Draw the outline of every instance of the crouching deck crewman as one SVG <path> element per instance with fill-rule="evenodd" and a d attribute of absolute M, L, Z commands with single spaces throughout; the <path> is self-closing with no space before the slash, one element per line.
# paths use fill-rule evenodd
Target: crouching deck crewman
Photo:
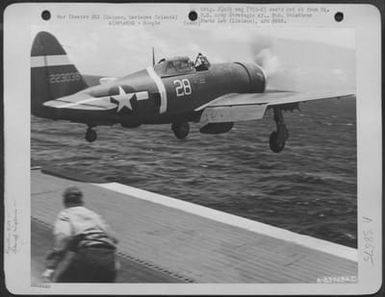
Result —
<path fill-rule="evenodd" d="M 63 200 L 65 208 L 59 213 L 54 226 L 54 234 L 55 240 L 53 249 L 47 254 L 46 261 L 46 269 L 43 276 L 46 281 L 63 282 L 114 282 L 117 272 L 117 263 L 115 255 L 117 240 L 107 225 L 98 214 L 88 209 L 83 206 L 82 193 L 77 187 L 71 187 L 66 189 L 63 195 Z"/>

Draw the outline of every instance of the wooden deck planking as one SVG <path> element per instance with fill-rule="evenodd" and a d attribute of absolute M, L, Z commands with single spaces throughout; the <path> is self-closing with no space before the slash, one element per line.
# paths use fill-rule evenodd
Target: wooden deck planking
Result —
<path fill-rule="evenodd" d="M 204 283 L 217 282 L 240 283 L 262 283 L 266 282 L 283 283 L 299 283 L 316 282 L 317 278 L 328 276 L 357 276 L 357 263 L 349 260 L 298 244 L 226 224 L 170 207 L 132 197 L 87 183 L 76 182 L 44 174 L 39 171 L 32 171 L 32 217 L 51 225 L 61 208 L 61 194 L 68 185 L 78 185 L 84 192 L 86 206 L 101 214 L 117 233 L 120 239 L 119 250 L 123 253 L 164 268 L 194 281 Z"/>

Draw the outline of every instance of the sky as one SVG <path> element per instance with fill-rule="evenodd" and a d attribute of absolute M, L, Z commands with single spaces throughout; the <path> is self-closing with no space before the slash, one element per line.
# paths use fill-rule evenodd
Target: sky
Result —
<path fill-rule="evenodd" d="M 191 26 L 187 27 L 166 25 L 153 27 L 105 26 L 58 26 L 32 27 L 32 38 L 41 30 L 47 31 L 55 35 L 66 51 L 70 59 L 77 67 L 81 73 L 116 77 L 123 76 L 147 67 L 152 63 L 152 47 L 154 47 L 156 60 L 166 57 L 179 56 L 188 56 L 193 59 L 199 51 L 206 55 L 211 63 L 230 62 L 235 61 L 257 63 L 264 67 L 268 75 L 271 88 L 288 88 L 300 90 L 317 88 L 340 88 L 351 89 L 355 87 L 355 45 L 354 30 L 345 28 L 280 27 L 276 28 L 270 27 L 232 26 L 226 25 L 222 27 L 214 26 Z"/>

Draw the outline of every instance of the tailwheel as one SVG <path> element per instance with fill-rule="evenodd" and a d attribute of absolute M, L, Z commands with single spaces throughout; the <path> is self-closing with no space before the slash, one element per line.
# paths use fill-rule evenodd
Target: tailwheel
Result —
<path fill-rule="evenodd" d="M 175 136 L 179 139 L 184 139 L 188 136 L 189 132 L 189 123 L 187 122 L 181 122 L 177 123 L 173 123 L 171 127 L 172 131 L 173 131 Z"/>
<path fill-rule="evenodd" d="M 274 108 L 274 119 L 276 123 L 277 130 L 272 132 L 270 136 L 269 141 L 270 148 L 273 152 L 277 153 L 281 152 L 284 148 L 285 147 L 285 143 L 289 136 L 288 130 L 284 122 L 284 120 L 281 109 L 277 108 Z"/>
<path fill-rule="evenodd" d="M 89 142 L 94 142 L 97 138 L 97 134 L 95 130 L 94 130 L 90 127 L 89 127 L 86 132 L 85 137 L 85 139 Z"/>

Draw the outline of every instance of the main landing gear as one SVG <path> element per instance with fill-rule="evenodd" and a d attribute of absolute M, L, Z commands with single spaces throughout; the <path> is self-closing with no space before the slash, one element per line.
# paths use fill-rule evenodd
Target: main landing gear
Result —
<path fill-rule="evenodd" d="M 97 139 L 97 135 L 96 131 L 91 128 L 93 127 L 88 127 L 88 128 L 85 135 L 85 139 L 89 142 L 93 142 Z"/>
<path fill-rule="evenodd" d="M 187 122 L 174 122 L 171 127 L 172 131 L 173 131 L 175 136 L 179 139 L 183 139 L 187 137 L 189 133 L 189 123 Z"/>
<path fill-rule="evenodd" d="M 289 136 L 288 130 L 284 122 L 283 114 L 281 109 L 277 107 L 274 107 L 274 120 L 276 124 L 277 130 L 272 132 L 270 136 L 269 143 L 270 147 L 273 152 L 278 153 L 282 151 L 285 145 L 285 143 Z"/>

